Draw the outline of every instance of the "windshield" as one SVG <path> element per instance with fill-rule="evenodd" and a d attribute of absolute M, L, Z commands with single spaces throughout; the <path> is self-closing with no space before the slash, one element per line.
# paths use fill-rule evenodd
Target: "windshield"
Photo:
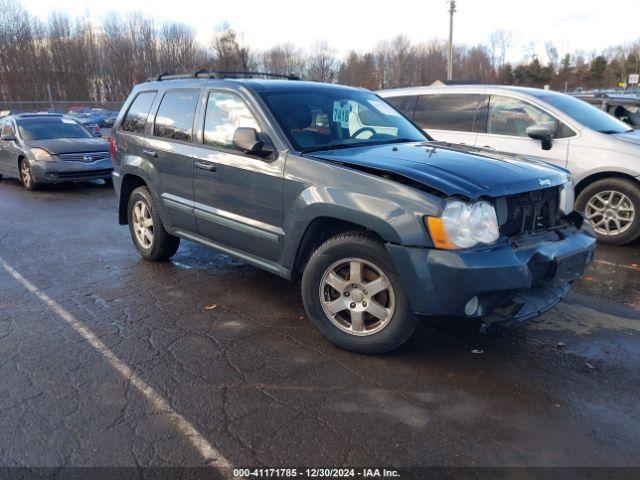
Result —
<path fill-rule="evenodd" d="M 610 134 L 627 132 L 631 130 L 629 126 L 601 110 L 579 99 L 566 95 L 552 94 L 554 95 L 543 95 L 538 98 L 552 105 L 583 125 L 591 129 L 604 133 Z"/>
<path fill-rule="evenodd" d="M 293 145 L 300 151 L 307 151 L 397 142 L 421 141 L 430 140 L 427 136 L 390 105 L 371 93 L 336 87 L 332 88 L 323 87 L 318 89 L 270 92 L 265 92 L 261 94 L 279 124 Z"/>
<path fill-rule="evenodd" d="M 93 138 L 92 134 L 74 120 L 67 118 L 56 117 L 50 118 L 44 118 L 26 118 L 17 120 L 17 123 L 21 138 L 26 141 L 29 140 L 41 140 L 63 138 Z"/>

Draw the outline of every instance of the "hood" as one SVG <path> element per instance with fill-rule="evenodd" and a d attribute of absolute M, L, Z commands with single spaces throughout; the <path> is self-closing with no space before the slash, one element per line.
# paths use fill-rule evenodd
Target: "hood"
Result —
<path fill-rule="evenodd" d="M 59 139 L 35 140 L 25 141 L 25 144 L 34 148 L 42 148 L 51 154 L 74 153 L 105 151 L 109 151 L 109 143 L 103 139 L 97 138 L 61 138 Z"/>
<path fill-rule="evenodd" d="M 626 142 L 638 145 L 640 145 L 640 130 L 635 130 L 627 132 L 612 135 L 613 137 Z"/>
<path fill-rule="evenodd" d="M 476 199 L 482 196 L 495 197 L 510 195 L 558 185 L 566 182 L 568 171 L 544 162 L 527 158 L 522 156 L 440 142 L 427 142 L 356 147 L 307 154 L 325 160 L 398 174 L 449 195 L 463 195 L 471 199 Z"/>

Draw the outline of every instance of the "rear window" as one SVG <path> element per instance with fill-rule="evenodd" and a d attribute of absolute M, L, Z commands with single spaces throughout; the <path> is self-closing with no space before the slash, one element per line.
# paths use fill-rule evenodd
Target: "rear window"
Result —
<path fill-rule="evenodd" d="M 156 116 L 153 135 L 158 137 L 182 141 L 191 141 L 194 120 L 199 91 L 169 91 L 164 95 Z"/>
<path fill-rule="evenodd" d="M 126 115 L 121 127 L 123 131 L 139 134 L 144 134 L 144 131 L 150 109 L 156 96 L 156 91 L 151 92 L 143 92 L 138 95 L 132 103 Z"/>
<path fill-rule="evenodd" d="M 415 110 L 414 120 L 420 127 L 426 130 L 432 129 L 439 130 L 447 130 L 467 132 L 472 132 L 476 113 L 483 96 L 474 94 L 435 94 L 431 95 L 419 95 Z"/>

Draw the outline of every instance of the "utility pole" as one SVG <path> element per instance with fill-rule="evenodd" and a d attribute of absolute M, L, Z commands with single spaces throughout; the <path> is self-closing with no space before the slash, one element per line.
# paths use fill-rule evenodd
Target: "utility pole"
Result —
<path fill-rule="evenodd" d="M 54 106 L 51 92 L 50 85 L 51 84 L 47 83 L 47 87 L 48 97 L 50 105 L 51 111 L 54 111 Z"/>
<path fill-rule="evenodd" d="M 452 80 L 453 76 L 453 17 L 456 10 L 456 0 L 449 0 L 450 7 L 449 10 L 450 17 L 449 32 L 448 62 L 447 71 L 447 80 Z"/>

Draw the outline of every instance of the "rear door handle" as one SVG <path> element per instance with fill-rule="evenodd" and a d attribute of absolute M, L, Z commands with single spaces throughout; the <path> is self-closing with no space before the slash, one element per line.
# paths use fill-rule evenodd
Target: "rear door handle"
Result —
<path fill-rule="evenodd" d="M 158 152 L 155 150 L 147 149 L 143 149 L 142 153 L 146 156 L 152 158 L 157 158 L 158 156 Z"/>
<path fill-rule="evenodd" d="M 206 162 L 195 162 L 195 167 L 201 170 L 203 170 L 211 172 L 216 172 L 217 168 L 215 164 L 210 163 Z"/>

